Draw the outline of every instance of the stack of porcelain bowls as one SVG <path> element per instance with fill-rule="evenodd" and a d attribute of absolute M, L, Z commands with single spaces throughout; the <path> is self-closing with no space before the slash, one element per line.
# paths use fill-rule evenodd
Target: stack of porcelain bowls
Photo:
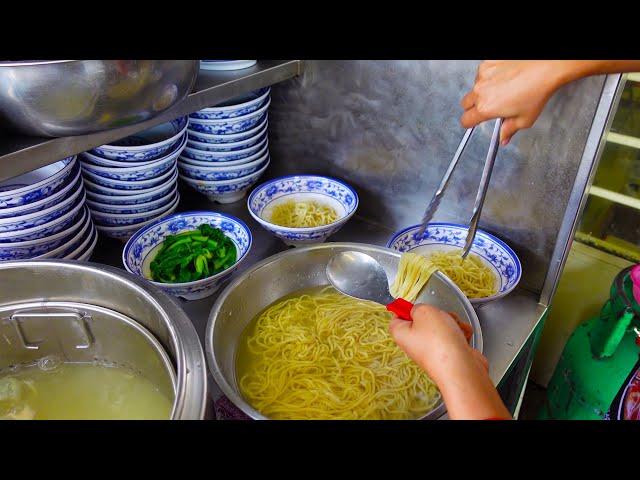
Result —
<path fill-rule="evenodd" d="M 186 132 L 188 124 L 187 116 L 162 124 L 110 145 L 104 145 L 81 154 L 81 165 L 87 191 L 87 204 L 99 233 L 125 241 L 136 231 L 143 226 L 172 213 L 177 207 L 180 199 L 177 187 L 177 159 L 185 147 L 187 140 Z"/>
<path fill-rule="evenodd" d="M 97 234 L 85 204 L 85 192 L 79 166 L 75 156 L 73 156 L 0 183 L 0 261 L 49 258 L 87 260 L 93 251 L 97 240 Z"/>
<path fill-rule="evenodd" d="M 213 201 L 221 203 L 230 203 L 240 200 L 262 175 L 269 165 L 268 136 L 268 109 L 270 102 L 270 88 L 267 87 L 216 106 L 190 114 L 187 145 L 178 161 L 181 179 L 187 184 Z"/>

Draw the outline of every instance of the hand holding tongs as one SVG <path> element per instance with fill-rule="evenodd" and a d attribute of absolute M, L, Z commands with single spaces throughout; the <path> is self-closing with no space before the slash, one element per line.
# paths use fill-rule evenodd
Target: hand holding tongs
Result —
<path fill-rule="evenodd" d="M 469 252 L 476 234 L 478 223 L 488 187 L 499 144 L 499 135 L 503 119 L 498 119 L 495 124 L 488 153 L 485 162 L 469 225 L 469 228 L 464 248 L 463 247 L 462 258 L 465 258 Z M 450 179 L 451 175 L 464 151 L 469 140 L 475 128 L 474 127 L 466 131 L 451 162 L 444 175 L 439 186 L 427 207 L 422 219 L 421 227 L 416 234 L 419 238 L 423 235 L 428 223 L 435 213 Z"/>

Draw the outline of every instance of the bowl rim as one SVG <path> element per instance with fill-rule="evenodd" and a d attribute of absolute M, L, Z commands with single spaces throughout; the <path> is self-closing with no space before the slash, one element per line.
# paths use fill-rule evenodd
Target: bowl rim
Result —
<path fill-rule="evenodd" d="M 74 236 L 64 243 L 55 248 L 44 253 L 38 256 L 32 258 L 32 259 L 57 258 L 54 256 L 64 251 L 68 248 L 76 243 L 81 244 L 86 240 L 84 237 L 88 230 L 92 227 L 93 223 L 90 215 L 85 219 L 80 228 L 77 232 L 73 232 Z"/>
<path fill-rule="evenodd" d="M 269 95 L 271 91 L 271 86 L 268 86 L 257 89 L 257 92 L 260 92 L 261 90 L 265 90 L 265 92 L 255 99 L 240 103 L 232 105 L 218 107 L 214 106 L 208 107 L 198 110 L 198 112 L 210 113 L 219 112 L 223 112 L 231 110 L 240 109 L 250 105 L 257 102 L 258 103 Z"/>
<path fill-rule="evenodd" d="M 516 279 L 511 287 L 502 292 L 499 292 L 491 296 L 469 299 L 472 304 L 483 304 L 503 297 L 509 294 L 516 288 L 520 281 L 522 276 L 522 265 L 520 259 L 512 248 L 502 240 L 485 230 L 478 228 L 477 232 L 487 236 L 490 240 L 501 246 L 509 255 L 515 263 L 517 270 L 517 274 Z M 419 228 L 421 224 L 415 224 L 393 233 L 385 246 L 395 251 L 391 246 L 396 239 L 402 235 L 413 229 Z M 431 222 L 427 225 L 427 229 L 431 226 L 457 227 L 468 231 L 469 226 L 467 225 L 450 222 Z"/>
<path fill-rule="evenodd" d="M 214 353 L 214 330 L 220 310 L 229 295 L 252 273 L 288 255 L 327 248 L 364 248 L 372 250 L 381 249 L 399 258 L 402 253 L 384 246 L 354 242 L 333 242 L 302 246 L 298 248 L 281 251 L 257 262 L 229 282 L 216 298 L 210 310 L 203 339 L 206 361 L 209 372 L 224 395 L 228 397 L 236 407 L 252 418 L 259 419 L 272 420 L 253 407 L 241 394 L 237 394 L 225 377 Z M 460 301 L 470 318 L 474 333 L 474 348 L 483 354 L 484 348 L 484 341 L 482 327 L 476 311 L 471 303 L 458 286 L 445 275 L 437 270 L 434 275 L 459 294 Z M 433 418 L 438 419 L 447 412 L 446 405 L 441 397 L 439 404 L 432 410 L 416 420 Z"/>
<path fill-rule="evenodd" d="M 89 150 L 90 153 L 97 149 L 101 149 L 116 152 L 124 152 L 128 151 L 135 152 L 141 152 L 163 146 L 166 144 L 178 139 L 183 134 L 187 131 L 189 123 L 187 114 L 159 124 L 149 128 L 148 130 L 164 124 L 169 124 L 175 121 L 183 118 L 187 118 L 186 124 L 180 131 L 169 138 L 156 142 L 150 144 L 133 146 L 124 146 L 105 144 L 95 147 Z M 138 133 L 145 132 L 143 131 Z"/>
<path fill-rule="evenodd" d="M 268 144 L 268 135 L 262 134 L 264 138 L 249 147 L 236 150 L 226 151 L 219 151 L 221 152 L 200 149 L 195 147 L 189 147 L 187 141 L 187 146 L 185 146 L 184 151 L 189 151 L 191 154 L 194 150 L 196 154 L 210 155 L 214 158 L 223 158 L 240 154 L 244 153 L 251 150 L 257 150 L 261 149 L 266 141 Z M 212 145 L 202 142 L 195 142 L 206 145 Z M 193 160 L 202 162 L 204 161 L 195 159 Z M 222 161 L 217 163 L 227 163 Z M 252 155 L 247 155 L 248 158 Z"/>
<path fill-rule="evenodd" d="M 263 156 L 257 159 L 247 163 L 229 166 L 230 167 L 210 167 L 207 169 L 183 161 L 179 161 L 178 166 L 186 170 L 193 170 L 200 171 L 206 173 L 231 173 L 244 170 L 243 169 L 255 167 L 265 161 L 269 158 L 269 154 L 267 151 Z"/>
<path fill-rule="evenodd" d="M 196 136 L 200 135 L 205 138 L 220 139 L 238 137 L 247 136 L 241 140 L 229 142 L 216 142 L 223 145 L 228 145 L 232 144 L 246 141 L 251 139 L 258 135 L 257 132 L 262 128 L 268 128 L 268 116 L 255 127 L 249 130 L 243 132 L 239 132 L 234 134 L 210 134 L 190 129 L 187 130 L 187 135 L 191 133 Z M 205 141 L 200 143 L 206 143 Z M 217 144 L 212 142 L 211 144 Z"/>
<path fill-rule="evenodd" d="M 264 138 L 266 139 L 260 144 L 261 148 L 256 152 L 246 157 L 234 160 L 218 161 L 214 160 L 210 161 L 198 160 L 187 157 L 183 155 L 180 155 L 178 161 L 196 167 L 204 169 L 209 168 L 219 168 L 240 166 L 254 161 L 264 156 L 269 154 L 268 148 L 269 148 L 268 138 Z"/>
<path fill-rule="evenodd" d="M 89 206 L 91 211 L 92 217 L 105 218 L 110 218 L 118 220 L 128 220 L 143 217 L 147 217 L 152 218 L 166 210 L 166 207 L 173 204 L 176 198 L 180 199 L 180 195 L 176 190 L 165 204 L 151 210 L 145 212 L 124 214 L 123 213 L 107 212 L 103 212 L 94 210 Z"/>
<path fill-rule="evenodd" d="M 150 223 L 166 217 L 162 216 L 163 211 L 158 217 L 147 220 L 142 222 L 125 225 L 115 226 L 104 226 L 96 224 L 94 225 L 98 231 L 113 232 L 126 232 L 132 230 L 135 232 Z M 169 204 L 165 212 L 172 214 L 179 204 L 180 198 L 179 193 L 177 199 L 173 203 Z"/>
<path fill-rule="evenodd" d="M 204 210 L 196 210 L 192 211 L 182 212 L 172 214 L 147 225 L 134 233 L 127 241 L 123 249 L 122 256 L 122 261 L 125 268 L 128 272 L 141 278 L 159 287 L 172 288 L 187 288 L 193 286 L 203 285 L 207 282 L 220 278 L 223 274 L 230 273 L 243 261 L 245 260 L 251 250 L 253 243 L 253 236 L 251 231 L 245 222 L 231 214 Z M 167 283 L 157 282 L 132 271 L 129 266 L 127 260 L 127 254 L 134 244 L 148 229 L 152 228 L 165 221 L 185 215 L 192 215 L 215 216 L 230 219 L 238 223 L 248 233 L 248 243 L 246 251 L 228 268 L 218 273 L 208 277 L 190 282 L 178 283 Z"/>
<path fill-rule="evenodd" d="M 0 250 L 3 250 L 15 248 L 29 248 L 50 241 L 57 240 L 75 232 L 83 224 L 87 216 L 91 216 L 89 211 L 86 207 L 82 210 L 82 214 L 78 219 L 78 221 L 74 222 L 68 227 L 52 235 L 43 237 L 36 239 L 23 241 L 0 243 Z"/>
<path fill-rule="evenodd" d="M 335 178 L 323 175 L 310 175 L 288 175 L 274 178 L 259 185 L 250 193 L 247 199 L 247 208 L 252 217 L 261 224 L 268 226 L 276 230 L 284 231 L 292 233 L 309 233 L 334 226 L 340 223 L 344 223 L 354 215 L 359 205 L 359 197 L 355 189 L 343 181 Z M 344 216 L 329 224 L 316 227 L 286 227 L 275 224 L 263 218 L 251 209 L 251 201 L 258 193 L 266 187 L 275 182 L 290 178 L 302 178 L 305 177 L 311 177 L 327 179 L 341 184 L 352 192 L 355 198 L 354 206 L 351 212 Z M 315 192 L 292 192 L 292 194 L 312 194 Z"/>
<path fill-rule="evenodd" d="M 83 254 L 89 249 L 97 243 L 98 237 L 98 233 L 96 229 L 95 225 L 92 225 L 91 231 L 88 236 L 88 238 L 83 241 L 77 248 L 64 257 L 64 259 L 74 259 L 78 254 Z"/>
<path fill-rule="evenodd" d="M 193 122 L 197 124 L 209 125 L 229 123 L 239 123 L 245 120 L 259 116 L 266 112 L 269 107 L 271 102 L 271 98 L 269 98 L 265 104 L 261 107 L 253 112 L 248 113 L 248 114 L 230 118 L 216 119 L 201 119 L 189 117 L 189 123 Z"/>
<path fill-rule="evenodd" d="M 112 208 L 115 210 L 124 210 L 131 209 L 137 207 L 145 208 L 144 207 L 156 204 L 160 204 L 168 198 L 173 198 L 178 189 L 177 183 L 173 187 L 173 188 L 169 194 L 165 196 L 158 199 L 147 202 L 144 202 L 136 204 L 110 204 L 98 201 L 88 198 L 85 201 L 90 208 L 93 204 L 97 204 L 97 206 L 107 208 Z M 110 214 L 115 214 L 118 212 L 107 212 L 99 211 L 99 213 Z"/>
<path fill-rule="evenodd" d="M 201 161 L 197 164 L 186 161 L 181 155 L 178 161 L 179 165 L 185 165 L 189 168 L 205 172 L 220 172 L 241 170 L 249 165 L 256 165 L 260 160 L 264 160 L 264 158 L 269 157 L 268 144 L 266 144 L 260 151 L 254 155 L 244 158 L 242 163 L 240 163 L 229 165 L 229 163 L 236 163 L 234 162 L 213 162 L 215 165 L 207 165 L 209 166 L 200 165 Z M 259 157 L 258 153 L 262 154 Z M 248 159 L 249 161 L 243 161 Z"/>
<path fill-rule="evenodd" d="M 181 154 L 187 142 L 187 137 L 185 133 L 183 140 L 177 144 L 177 148 L 166 155 L 157 159 L 145 162 L 119 162 L 116 160 L 107 159 L 91 153 L 88 151 L 81 153 L 79 162 L 82 166 L 87 165 L 92 169 L 105 172 L 106 173 L 129 173 L 151 169 L 174 159 Z M 97 157 L 103 160 L 125 164 L 122 166 L 111 166 L 95 165 L 82 160 L 86 155 L 91 161 L 91 157 Z"/>
<path fill-rule="evenodd" d="M 133 190 L 112 189 L 90 181 L 83 177 L 83 184 L 89 184 L 89 187 L 99 190 L 102 189 L 113 193 L 112 195 L 100 193 L 90 189 L 87 190 L 93 195 L 99 195 L 103 197 L 118 197 L 125 200 L 129 200 L 137 199 L 142 197 L 151 195 L 171 185 L 175 181 L 177 180 L 178 172 L 177 168 L 176 168 L 173 175 L 165 182 L 152 188 Z M 122 192 L 143 192 L 141 193 L 129 195 L 119 193 Z"/>
<path fill-rule="evenodd" d="M 4 197 L 10 197 L 22 194 L 32 190 L 36 190 L 56 180 L 60 177 L 65 175 L 67 171 L 72 169 L 78 155 L 74 155 L 67 157 L 60 160 L 33 170 L 32 171 L 38 170 L 40 168 L 45 168 L 60 162 L 64 165 L 57 171 L 51 175 L 35 183 L 15 189 L 4 190 L 0 191 L 0 200 Z M 19 206 L 28 205 L 28 202 Z M 63 163 L 69 161 L 66 165 Z M 7 207 L 11 209 L 16 207 Z M 30 173 L 29 171 L 24 173 Z"/>
<path fill-rule="evenodd" d="M 266 170 L 270 163 L 271 159 L 269 157 L 264 167 L 257 171 L 250 174 L 233 179 L 220 181 L 204 180 L 193 179 L 180 174 L 180 178 L 186 182 L 191 185 L 210 186 L 220 186 L 233 185 L 237 183 L 242 183 L 248 179 L 253 176 L 257 176 L 256 179 Z"/>
<path fill-rule="evenodd" d="M 137 181 L 127 180 L 115 180 L 107 177 L 103 177 L 86 170 L 83 170 L 83 177 L 87 174 L 90 178 L 95 177 L 106 182 L 110 182 L 115 185 L 144 185 L 148 183 L 152 184 L 153 183 L 161 179 L 162 179 L 161 185 L 164 181 L 169 179 L 173 175 L 168 175 L 173 171 L 170 167 L 169 170 L 161 175 L 150 179 L 146 179 Z M 131 189 L 116 189 L 114 190 L 127 191 L 134 191 L 145 190 L 144 186 L 143 188 Z M 99 186 L 103 186 L 99 183 L 91 180 L 92 186 L 97 184 Z M 159 185 L 151 185 L 154 187 Z M 177 167 L 177 161 L 176 164 Z"/>

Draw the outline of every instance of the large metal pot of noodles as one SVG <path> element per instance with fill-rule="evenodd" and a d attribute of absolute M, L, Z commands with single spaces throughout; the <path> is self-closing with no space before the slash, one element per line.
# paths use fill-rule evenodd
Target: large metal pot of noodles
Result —
<path fill-rule="evenodd" d="M 243 349 L 238 347 L 244 340 L 243 332 L 256 316 L 283 297 L 289 297 L 297 291 L 311 289 L 329 284 L 325 271 L 328 260 L 335 254 L 342 251 L 351 250 L 367 253 L 376 259 L 384 268 L 391 282 L 395 277 L 401 254 L 383 247 L 354 243 L 326 243 L 286 251 L 268 258 L 249 269 L 230 283 L 217 299 L 210 314 L 205 337 L 205 349 L 209 368 L 223 395 L 246 416 L 255 419 L 269 419 L 257 410 L 243 394 L 237 369 L 242 361 Z M 471 325 L 473 329 L 472 345 L 482 352 L 482 333 L 476 314 L 467 298 L 448 278 L 436 272 L 426 284 L 416 302 L 427 303 L 456 314 L 460 320 Z M 428 412 L 412 418 L 435 419 L 446 413 L 445 405 L 439 400 Z"/>
<path fill-rule="evenodd" d="M 41 412 L 55 408 L 54 397 L 67 395 L 79 404 L 78 398 L 94 399 L 96 405 L 62 405 L 66 413 L 56 414 L 66 418 L 113 418 L 104 413 L 113 411 L 120 418 L 204 419 L 207 396 L 206 370 L 203 353 L 196 331 L 186 315 L 172 299 L 146 282 L 115 268 L 95 264 L 64 261 L 25 261 L 0 263 L 0 408 L 8 418 L 47 418 Z M 64 385 L 87 392 L 50 390 Z M 95 380 L 109 385 L 92 385 Z"/>

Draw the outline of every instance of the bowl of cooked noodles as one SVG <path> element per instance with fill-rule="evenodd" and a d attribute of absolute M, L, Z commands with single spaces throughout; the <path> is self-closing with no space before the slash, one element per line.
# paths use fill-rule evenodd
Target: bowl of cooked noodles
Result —
<path fill-rule="evenodd" d="M 342 227 L 357 210 L 359 199 L 355 190 L 342 181 L 328 177 L 316 175 L 295 175 L 276 178 L 256 187 L 249 197 L 247 203 L 249 212 L 260 225 L 288 245 L 297 246 L 323 242 Z"/>
<path fill-rule="evenodd" d="M 462 260 L 461 253 L 465 244 L 468 226 L 450 223 L 430 223 L 422 236 L 418 238 L 419 225 L 408 227 L 395 233 L 387 243 L 387 247 L 400 252 L 412 252 L 426 257 L 436 269 L 448 276 L 465 294 L 473 305 L 478 306 L 505 296 L 515 289 L 521 278 L 522 270 L 520 260 L 512 249 L 501 240 L 485 231 L 478 230 L 468 256 Z"/>
<path fill-rule="evenodd" d="M 324 243 L 287 250 L 257 263 L 237 277 L 223 290 L 211 310 L 205 335 L 205 346 L 209 368 L 223 395 L 215 404 L 232 405 L 251 419 L 437 419 L 446 412 L 437 386 L 394 342 L 387 329 L 392 316 L 382 305 L 345 296 L 330 287 L 325 273 L 327 262 L 338 252 L 352 250 L 368 253 L 383 266 L 390 281 L 395 279 L 400 263 L 400 253 L 378 246 L 353 243 Z M 436 271 L 428 279 L 414 301 L 432 304 L 451 313 L 473 330 L 470 344 L 482 352 L 482 334 L 476 313 L 468 300 L 450 280 Z"/>

